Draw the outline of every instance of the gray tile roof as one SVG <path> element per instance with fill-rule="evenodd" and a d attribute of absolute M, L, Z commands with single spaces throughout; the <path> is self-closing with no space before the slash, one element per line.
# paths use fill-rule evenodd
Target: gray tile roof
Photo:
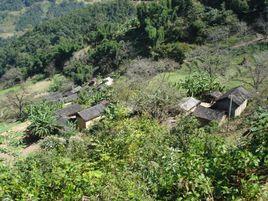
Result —
<path fill-rule="evenodd" d="M 83 109 L 79 104 L 75 104 L 68 106 L 62 109 L 57 111 L 56 114 L 56 115 L 61 116 L 70 116 L 74 115 L 79 112 Z"/>
<path fill-rule="evenodd" d="M 240 86 L 235 88 L 234 88 L 222 95 L 217 101 L 219 101 L 227 98 L 230 99 L 232 98 L 232 101 L 236 103 L 237 105 L 241 105 L 244 101 L 251 98 L 251 94 L 246 90 L 242 87 Z"/>
<path fill-rule="evenodd" d="M 89 121 L 101 116 L 104 112 L 106 107 L 104 104 L 99 104 L 97 105 L 96 105 L 90 108 L 84 110 L 80 112 L 78 112 L 78 115 L 85 121 Z"/>
<path fill-rule="evenodd" d="M 211 121 L 214 120 L 219 121 L 225 116 L 224 112 L 222 112 L 208 108 L 201 106 L 196 106 L 198 107 L 194 110 L 193 115 L 196 117 Z"/>

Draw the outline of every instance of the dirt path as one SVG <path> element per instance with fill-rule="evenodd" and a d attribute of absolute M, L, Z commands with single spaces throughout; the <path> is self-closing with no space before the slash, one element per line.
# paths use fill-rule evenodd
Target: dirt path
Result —
<path fill-rule="evenodd" d="M 37 144 L 33 144 L 29 146 L 22 150 L 21 155 L 22 156 L 27 156 L 32 153 L 36 152 L 40 150 L 40 146 Z"/>
<path fill-rule="evenodd" d="M 0 153 L 0 161 L 3 160 L 7 161 L 11 161 L 15 158 L 14 157 L 8 154 L 2 153 Z"/>
<path fill-rule="evenodd" d="M 234 46 L 233 47 L 234 49 L 246 46 L 257 43 L 263 41 L 267 41 L 267 37 L 266 39 L 263 35 L 258 35 L 257 38 L 253 39 L 253 40 L 241 43 Z"/>
<path fill-rule="evenodd" d="M 27 122 L 24 122 L 14 126 L 15 127 L 12 127 L 10 131 L 13 132 L 25 132 L 27 128 L 30 124 L 30 121 L 25 121 Z"/>

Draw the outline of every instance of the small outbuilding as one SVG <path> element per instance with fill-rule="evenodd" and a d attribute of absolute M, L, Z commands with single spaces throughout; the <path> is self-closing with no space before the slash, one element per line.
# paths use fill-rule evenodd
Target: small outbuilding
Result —
<path fill-rule="evenodd" d="M 225 112 L 227 114 L 230 116 L 235 117 L 240 115 L 245 109 L 247 105 L 248 99 L 252 98 L 251 97 L 250 93 L 242 87 L 240 86 L 235 88 L 234 88 L 229 91 L 221 96 L 221 97 L 217 99 L 217 100 L 214 105 L 213 103 L 212 109 L 214 109 Z"/>
<path fill-rule="evenodd" d="M 206 124 L 212 121 L 216 121 L 217 122 L 221 125 L 224 121 L 226 118 L 226 116 L 224 112 L 222 112 L 205 107 L 204 107 L 200 105 L 199 106 L 198 105 L 192 114 L 194 114 L 192 115 L 199 119 L 201 123 Z"/>
<path fill-rule="evenodd" d="M 192 97 L 185 97 L 187 98 L 183 98 L 180 103 L 179 105 L 180 109 L 184 112 L 189 113 L 193 112 L 196 107 L 201 103 L 201 101 L 196 99 Z"/>
<path fill-rule="evenodd" d="M 94 122 L 99 120 L 100 119 L 101 119 L 106 107 L 107 107 L 108 102 L 104 101 L 106 102 L 103 102 L 90 108 L 83 110 L 77 113 L 77 121 L 79 129 L 81 130 L 89 128 Z"/>

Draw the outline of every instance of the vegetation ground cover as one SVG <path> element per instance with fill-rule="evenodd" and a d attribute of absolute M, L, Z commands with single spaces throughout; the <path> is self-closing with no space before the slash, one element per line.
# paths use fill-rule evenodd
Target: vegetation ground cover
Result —
<path fill-rule="evenodd" d="M 116 1 L 97 3 L 38 25 L 24 35 L 0 42 L 0 72 L 2 89 L 0 93 L 1 108 L 9 113 L 1 116 L 0 133 L 0 152 L 13 156 L 12 164 L 4 159 L 0 162 L 0 199 L 17 200 L 192 200 L 267 200 L 268 143 L 267 81 L 267 30 L 265 14 L 266 1 L 243 1 L 163 0 L 134 4 L 130 1 Z M 178 105 L 183 98 L 190 95 L 205 102 L 204 95 L 214 91 L 225 92 L 240 85 L 247 89 L 252 96 L 241 116 L 228 119 L 221 127 L 214 121 L 204 125 L 197 119 L 180 111 Z M 66 129 L 58 124 L 55 112 L 64 107 L 64 103 L 55 103 L 42 100 L 42 95 L 52 92 L 65 93 L 77 86 L 83 86 L 77 100 L 72 103 L 80 103 L 82 108 L 87 108 L 106 100 L 110 102 L 101 119 L 90 128 L 80 131 L 75 126 L 75 122 L 65 125 Z M 109 76 L 115 79 L 113 86 L 98 85 L 94 86 L 94 81 L 100 82 Z M 22 154 L 25 147 L 34 142 L 31 155 Z M 14 128 L 25 126 L 23 130 Z M 25 139 L 31 140 L 27 145 Z"/>

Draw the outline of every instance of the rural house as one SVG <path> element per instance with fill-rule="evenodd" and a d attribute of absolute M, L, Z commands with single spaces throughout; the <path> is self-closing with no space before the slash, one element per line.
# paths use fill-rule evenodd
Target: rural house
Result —
<path fill-rule="evenodd" d="M 103 102 L 90 108 L 83 110 L 77 113 L 77 121 L 79 129 L 82 130 L 88 128 L 96 121 L 102 118 L 102 114 L 103 114 L 108 103 L 107 101 L 103 101 Z"/>
<path fill-rule="evenodd" d="M 193 112 L 196 107 L 202 102 L 192 97 L 187 97 L 182 99 L 180 104 L 179 105 L 180 109 L 184 112 L 189 113 Z"/>
<path fill-rule="evenodd" d="M 240 115 L 245 109 L 247 105 L 248 100 L 251 96 L 249 92 L 244 89 L 244 88 L 240 86 L 232 89 L 226 93 L 224 94 L 219 98 L 217 100 L 215 103 L 212 107 L 212 109 L 217 109 L 215 110 L 223 111 L 230 116 L 235 117 Z"/>
<path fill-rule="evenodd" d="M 195 110 L 194 110 L 192 114 L 198 119 L 199 119 L 201 123 L 206 124 L 212 121 L 215 121 L 219 123 L 220 126 L 224 121 L 226 118 L 226 116 L 224 112 L 222 112 L 205 107 L 204 107 L 200 105 L 198 106 L 197 106 Z"/>

